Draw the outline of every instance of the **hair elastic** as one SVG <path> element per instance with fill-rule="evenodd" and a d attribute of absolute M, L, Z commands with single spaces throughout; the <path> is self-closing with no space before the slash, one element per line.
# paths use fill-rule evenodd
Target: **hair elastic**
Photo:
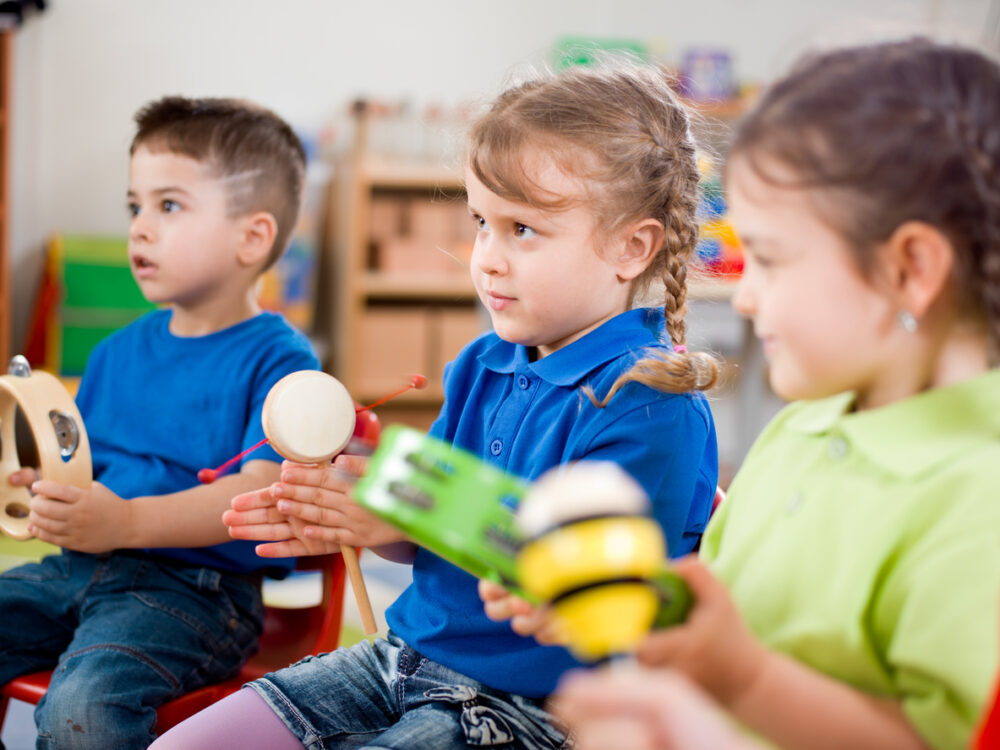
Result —
<path fill-rule="evenodd" d="M 688 348 L 684 345 L 678 345 L 673 348 L 674 353 L 677 354 L 686 353 Z"/>

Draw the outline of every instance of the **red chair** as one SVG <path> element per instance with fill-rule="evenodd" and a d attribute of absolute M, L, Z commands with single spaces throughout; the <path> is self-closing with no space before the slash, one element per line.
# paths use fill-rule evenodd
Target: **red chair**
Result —
<path fill-rule="evenodd" d="M 245 683 L 290 664 L 305 656 L 335 650 L 339 643 L 342 619 L 346 569 L 340 554 L 298 558 L 296 571 L 318 570 L 322 572 L 322 597 L 319 604 L 301 608 L 266 607 L 264 625 L 258 653 L 249 660 L 237 675 L 223 682 L 202 687 L 165 704 L 158 709 L 156 731 L 158 735 L 192 715 L 239 689 Z M 51 670 L 23 675 L 0 688 L 0 731 L 3 725 L 10 698 L 37 705 L 49 686 Z M 358 413 L 354 434 L 345 452 L 365 455 L 371 453 L 377 444 L 381 429 L 379 420 L 372 411 Z"/>
<path fill-rule="evenodd" d="M 345 584 L 345 568 L 340 554 L 299 558 L 296 570 L 320 570 L 322 574 L 322 600 L 316 605 L 300 608 L 266 607 L 264 625 L 259 652 L 247 662 L 237 675 L 223 682 L 199 688 L 160 707 L 157 716 L 156 732 L 160 734 L 181 721 L 237 690 L 246 682 L 257 678 L 270 671 L 286 666 L 304 656 L 333 650 L 337 647 L 340 636 Z M 37 705 L 48 687 L 52 671 L 44 671 L 21 676 L 0 688 L 0 730 L 3 724 L 9 700 L 14 699 Z"/>

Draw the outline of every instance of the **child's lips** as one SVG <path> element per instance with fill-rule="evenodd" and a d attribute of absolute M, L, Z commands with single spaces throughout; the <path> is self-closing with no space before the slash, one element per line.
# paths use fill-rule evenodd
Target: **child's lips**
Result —
<path fill-rule="evenodd" d="M 487 303 L 490 308 L 496 311 L 502 311 L 512 303 L 514 302 L 515 298 L 509 297 L 492 292 L 487 292 Z"/>
<path fill-rule="evenodd" d="M 132 259 L 132 268 L 135 275 L 139 278 L 147 278 L 155 274 L 157 270 L 157 266 L 145 257 L 136 255 Z"/>

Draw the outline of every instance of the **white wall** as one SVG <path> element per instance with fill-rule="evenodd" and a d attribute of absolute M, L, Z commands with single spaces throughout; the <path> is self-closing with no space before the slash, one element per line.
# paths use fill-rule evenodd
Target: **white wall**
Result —
<path fill-rule="evenodd" d="M 15 346 L 20 343 L 40 270 L 45 237 L 56 231 L 123 233 L 126 225 L 124 197 L 133 112 L 144 103 L 165 94 L 247 96 L 275 109 L 297 127 L 315 131 L 341 111 L 346 101 L 359 94 L 449 102 L 491 96 L 518 62 L 544 62 L 555 38 L 568 34 L 639 38 L 670 59 L 678 59 L 685 46 L 722 45 L 734 52 L 740 76 L 763 81 L 780 72 L 798 50 L 814 44 L 914 30 L 952 30 L 976 38 L 988 16 L 990 0 L 511 0 L 486 4 L 468 0 L 283 0 L 52 0 L 44 13 L 31 15 L 16 37 L 13 103 L 10 242 L 15 306 L 12 328 Z"/>

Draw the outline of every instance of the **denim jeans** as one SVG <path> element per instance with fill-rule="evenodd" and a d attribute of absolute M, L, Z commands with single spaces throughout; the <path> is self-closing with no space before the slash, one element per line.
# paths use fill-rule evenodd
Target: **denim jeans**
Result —
<path fill-rule="evenodd" d="M 187 567 L 153 559 L 140 553 L 119 552 L 100 556 L 65 551 L 34 564 L 23 565 L 0 574 L 0 684 L 31 671 L 54 669 L 50 688 L 34 712 L 39 732 L 38 748 L 121 750 L 147 747 L 153 739 L 157 706 L 202 685 L 231 677 L 256 649 L 264 615 L 259 586 L 251 577 L 223 573 L 210 568 Z"/>
<path fill-rule="evenodd" d="M 250 684 L 309 750 L 332 750 L 336 748 L 376 748 L 389 749 L 495 747 L 535 750 L 568 747 L 567 737 L 543 708 L 543 702 L 495 690 L 421 656 L 391 632 L 387 640 L 364 641 L 353 647 L 305 659 L 288 668 L 270 674 Z"/>

